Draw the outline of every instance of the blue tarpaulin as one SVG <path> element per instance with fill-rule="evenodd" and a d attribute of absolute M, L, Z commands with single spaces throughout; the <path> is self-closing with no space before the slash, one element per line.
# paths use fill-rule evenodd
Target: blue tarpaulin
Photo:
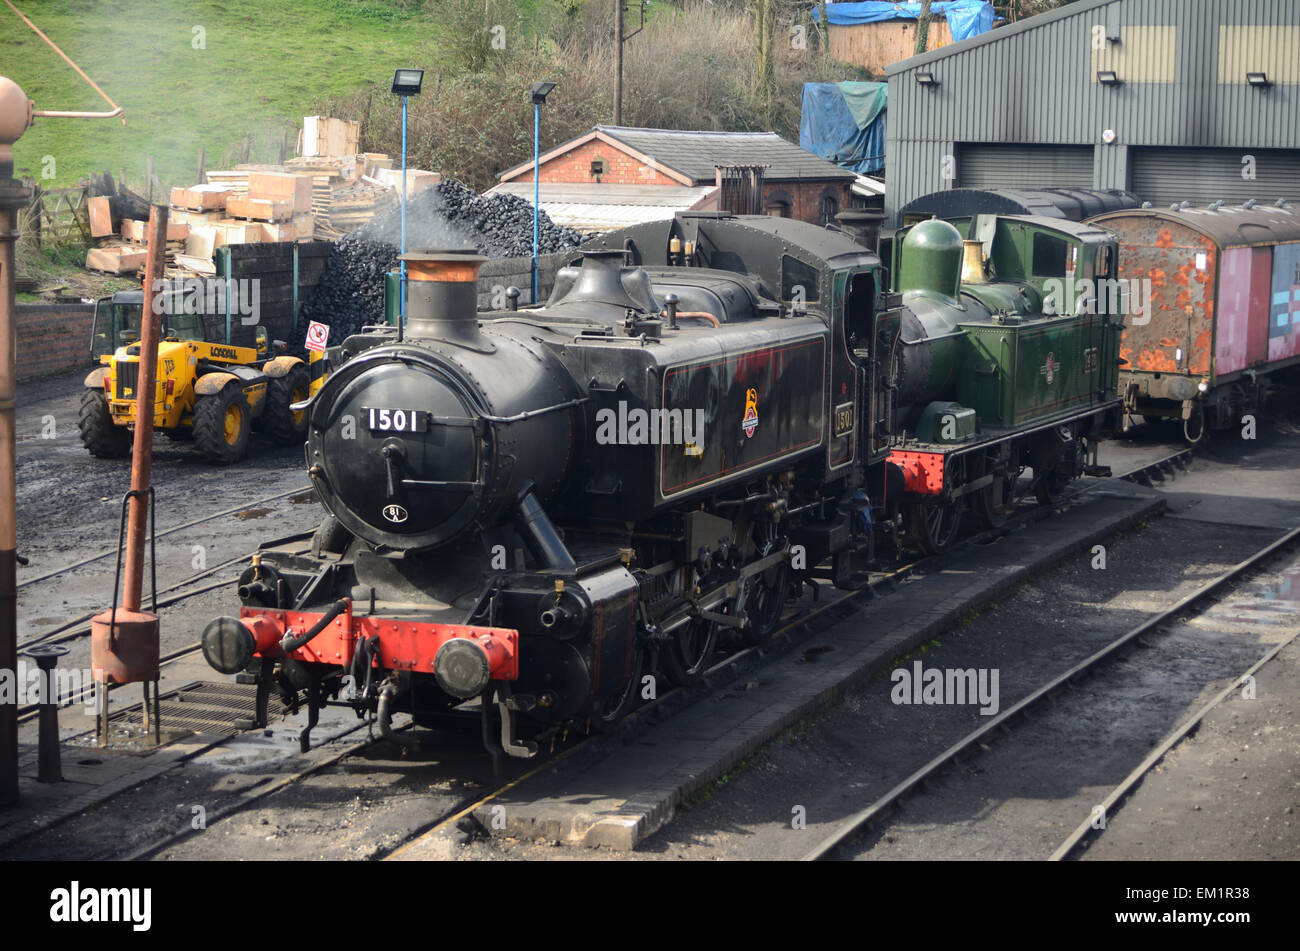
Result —
<path fill-rule="evenodd" d="M 919 2 L 842 2 L 827 4 L 827 19 L 831 25 L 854 25 L 902 19 L 918 19 L 921 7 Z M 931 4 L 932 14 L 942 14 L 948 23 L 955 42 L 987 32 L 992 28 L 994 17 L 992 4 L 983 0 L 937 0 Z M 819 11 L 815 6 L 814 15 L 819 16 Z"/>
<path fill-rule="evenodd" d="M 862 174 L 884 169 L 887 84 L 868 82 L 840 82 L 836 83 L 805 83 L 803 87 L 800 135 L 800 147 L 836 164 Z"/>

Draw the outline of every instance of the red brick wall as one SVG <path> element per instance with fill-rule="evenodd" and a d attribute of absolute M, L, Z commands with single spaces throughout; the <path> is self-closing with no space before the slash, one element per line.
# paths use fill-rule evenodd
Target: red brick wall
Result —
<path fill-rule="evenodd" d="M 833 195 L 838 202 L 838 212 L 849 209 L 851 193 L 849 182 L 809 181 L 811 182 L 764 182 L 763 195 L 765 211 L 769 202 L 778 197 L 789 201 L 791 206 L 790 213 L 791 218 L 819 225 L 820 203 L 823 195 Z"/>
<path fill-rule="evenodd" d="M 643 163 L 636 158 L 598 139 L 593 140 L 542 163 L 541 182 L 572 183 L 596 182 L 590 171 L 591 162 L 599 157 L 605 160 L 608 172 L 599 178 L 601 183 L 656 185 L 679 185 L 683 183 Z M 528 182 L 533 181 L 532 170 L 528 169 L 509 181 Z"/>
<path fill-rule="evenodd" d="M 93 320 L 93 304 L 32 304 L 18 303 L 16 307 L 17 355 L 17 379 L 22 381 L 82 367 L 89 371 L 92 367 L 89 357 L 91 332 Z"/>

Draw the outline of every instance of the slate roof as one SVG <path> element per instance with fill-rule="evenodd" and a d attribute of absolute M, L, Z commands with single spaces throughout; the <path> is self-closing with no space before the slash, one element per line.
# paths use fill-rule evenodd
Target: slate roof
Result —
<path fill-rule="evenodd" d="M 715 182 L 715 165 L 740 164 L 765 164 L 771 166 L 764 173 L 764 181 L 788 181 L 804 179 L 855 179 L 855 173 L 827 161 L 771 132 L 748 133 L 683 131 L 606 126 L 600 125 L 597 129 L 666 165 L 682 172 L 697 182 Z"/>
<path fill-rule="evenodd" d="M 689 178 L 697 185 L 715 184 L 715 165 L 769 165 L 764 174 L 765 182 L 791 182 L 803 180 L 856 180 L 855 173 L 825 160 L 772 132 L 711 132 L 652 129 L 599 125 L 590 132 L 553 148 L 541 156 L 541 165 L 598 134 L 626 146 L 631 150 Z M 502 172 L 499 177 L 503 181 L 532 168 L 529 161 Z"/>

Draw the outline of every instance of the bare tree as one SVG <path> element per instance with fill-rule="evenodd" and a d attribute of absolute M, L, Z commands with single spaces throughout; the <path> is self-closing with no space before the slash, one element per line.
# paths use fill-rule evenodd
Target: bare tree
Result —
<path fill-rule="evenodd" d="M 927 51 L 929 25 L 931 18 L 931 0 L 921 0 L 921 9 L 919 14 L 914 55 L 918 55 Z"/>

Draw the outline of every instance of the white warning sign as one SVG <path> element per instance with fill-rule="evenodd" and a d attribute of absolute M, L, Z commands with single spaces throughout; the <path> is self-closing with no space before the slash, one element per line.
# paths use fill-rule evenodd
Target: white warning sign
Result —
<path fill-rule="evenodd" d="M 330 327 L 322 323 L 311 321 L 307 329 L 305 345 L 306 349 L 323 353 L 326 349 L 326 345 L 329 333 Z"/>

